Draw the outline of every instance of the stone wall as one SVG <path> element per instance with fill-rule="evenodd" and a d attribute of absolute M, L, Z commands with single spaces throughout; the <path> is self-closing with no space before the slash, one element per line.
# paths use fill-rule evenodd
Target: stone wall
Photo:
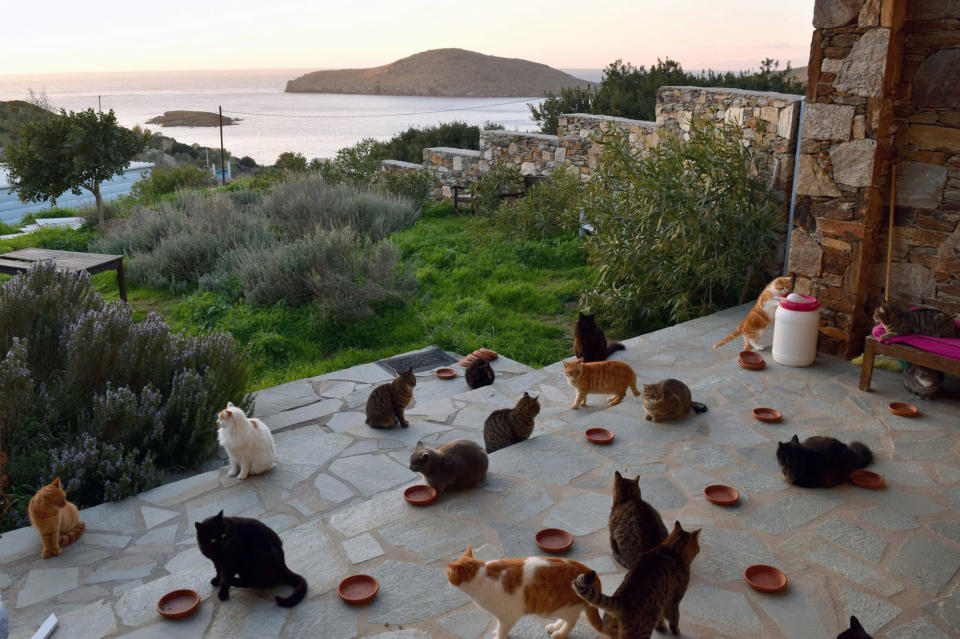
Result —
<path fill-rule="evenodd" d="M 524 132 L 493 130 L 482 130 L 480 138 L 480 153 L 483 161 L 482 170 L 488 170 L 490 166 L 500 165 L 510 168 L 517 167 L 524 176 L 540 176 L 549 174 L 557 166 L 563 165 L 565 150 L 560 144 L 558 136 Z"/>
<path fill-rule="evenodd" d="M 452 199 L 453 195 L 452 187 L 456 185 L 466 186 L 478 180 L 485 168 L 485 163 L 482 158 L 480 151 L 445 147 L 434 147 L 423 149 L 424 166 L 436 179 L 435 188 L 431 195 L 435 199 Z"/>
<path fill-rule="evenodd" d="M 648 148 L 655 146 L 659 143 L 658 124 L 653 122 L 609 116 L 577 113 L 561 115 L 558 120 L 558 135 L 560 143 L 565 150 L 564 163 L 572 171 L 578 172 L 582 179 L 588 179 L 596 167 L 602 148 L 599 142 L 603 136 L 615 130 L 627 136 L 631 150 L 638 156 L 642 156 Z"/>

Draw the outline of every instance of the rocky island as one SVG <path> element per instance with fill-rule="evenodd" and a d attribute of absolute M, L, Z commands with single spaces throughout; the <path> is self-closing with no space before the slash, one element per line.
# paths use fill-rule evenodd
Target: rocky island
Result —
<path fill-rule="evenodd" d="M 218 113 L 198 111 L 175 110 L 173 111 L 166 111 L 163 115 L 154 117 L 147 121 L 148 124 L 157 124 L 163 127 L 215 127 L 220 125 L 220 116 Z M 223 125 L 235 125 L 239 120 L 239 118 L 231 118 L 223 116 Z"/>
<path fill-rule="evenodd" d="M 314 71 L 287 82 L 286 93 L 321 93 L 463 97 L 540 97 L 547 91 L 558 93 L 564 87 L 586 87 L 588 82 L 543 64 L 515 58 L 503 58 L 455 48 L 448 48 L 421 52 L 386 65 L 372 68 Z"/>

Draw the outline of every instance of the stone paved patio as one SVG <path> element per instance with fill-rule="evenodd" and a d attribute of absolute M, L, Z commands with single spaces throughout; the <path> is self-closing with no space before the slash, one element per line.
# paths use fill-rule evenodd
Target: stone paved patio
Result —
<path fill-rule="evenodd" d="M 281 463 L 273 472 L 240 482 L 220 469 L 193 476 L 123 501 L 82 511 L 87 532 L 58 558 L 41 561 L 39 540 L 30 528 L 6 533 L 0 543 L 0 587 L 11 614 L 11 637 L 28 637 L 52 611 L 61 619 L 56 636 L 80 639 L 99 637 L 293 637 L 413 639 L 473 639 L 492 632 L 492 619 L 446 582 L 444 564 L 471 544 L 482 559 L 539 554 L 532 537 L 543 526 L 562 526 L 577 537 L 570 555 L 600 571 L 607 593 L 618 585 L 623 574 L 611 559 L 606 530 L 613 470 L 641 475 L 642 493 L 665 517 L 704 530 L 691 586 L 682 603 L 681 628 L 684 637 L 827 639 L 836 635 L 853 613 L 878 637 L 936 639 L 960 634 L 960 450 L 960 401 L 955 398 L 921 403 L 922 417 L 911 420 L 890 415 L 886 403 L 909 398 L 895 374 L 877 370 L 872 394 L 857 391 L 858 368 L 823 355 L 813 367 L 793 370 L 769 360 L 767 370 L 753 373 L 737 367 L 735 345 L 715 352 L 709 347 L 735 325 L 747 308 L 743 306 L 630 340 L 618 357 L 632 364 L 643 382 L 673 376 L 685 380 L 710 411 L 673 424 L 643 422 L 639 400 L 631 398 L 610 409 L 595 395 L 586 409 L 568 410 L 575 393 L 564 383 L 560 363 L 536 371 L 502 357 L 493 364 L 498 376 L 494 386 L 470 392 L 463 380 L 441 381 L 420 373 L 408 430 L 380 431 L 364 426 L 363 406 L 370 387 L 390 377 L 373 363 L 259 392 L 256 412 L 274 429 Z M 270 592 L 233 589 L 228 603 L 211 596 L 212 566 L 196 548 L 193 523 L 222 509 L 228 514 L 259 517 L 282 535 L 289 565 L 311 585 L 307 599 L 292 610 L 275 606 Z M 492 454 L 488 479 L 481 490 L 445 497 L 425 510 L 406 505 L 399 493 L 418 478 L 406 468 L 410 450 L 419 438 L 430 444 L 466 437 L 482 443 L 482 422 L 493 409 L 511 406 L 522 391 L 540 392 L 543 407 L 532 439 Z M 877 493 L 845 485 L 828 491 L 793 488 L 782 482 L 775 459 L 775 443 L 797 433 L 802 437 L 818 433 L 860 439 L 872 447 L 890 487 Z M 161 593 L 179 587 L 195 587 L 204 598 L 199 614 L 178 623 L 158 619 L 154 606 Z M 339 601 L 334 588 L 341 578 L 359 571 L 375 575 L 382 585 L 378 597 L 367 607 L 351 608 Z M 752 591 L 742 580 L 743 567 L 753 563 L 771 563 L 786 571 L 791 584 L 783 595 L 765 595 Z M 743 498 L 736 508 L 715 507 L 701 498 L 704 485 L 717 482 L 738 486 Z M 610 427 L 618 438 L 607 448 L 587 444 L 581 433 L 588 426 Z M 781 409 L 785 422 L 771 425 L 754 421 L 749 412 L 759 405 Z M 547 637 L 538 621 L 528 617 L 510 633 L 513 638 Z M 572 636 L 580 639 L 596 636 L 583 619 Z"/>

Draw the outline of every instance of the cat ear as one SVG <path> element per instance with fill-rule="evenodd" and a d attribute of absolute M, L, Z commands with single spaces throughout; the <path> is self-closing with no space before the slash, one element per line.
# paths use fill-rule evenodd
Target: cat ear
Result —
<path fill-rule="evenodd" d="M 796 444 L 800 444 L 799 439 L 797 434 L 793 434 L 795 435 L 791 438 L 790 442 Z"/>
<path fill-rule="evenodd" d="M 622 479 L 622 476 L 620 472 L 619 471 L 615 471 L 615 478 L 618 482 L 619 481 Z"/>
<path fill-rule="evenodd" d="M 524 392 L 523 397 L 527 399 L 530 399 L 530 396 L 528 392 Z"/>
<path fill-rule="evenodd" d="M 675 532 L 678 531 L 682 532 L 683 530 L 678 520 L 675 520 L 675 524 L 673 529 Z"/>
<path fill-rule="evenodd" d="M 56 477 L 51 484 L 55 486 L 60 487 L 61 485 L 61 481 L 59 477 Z"/>
<path fill-rule="evenodd" d="M 232 417 L 232 413 L 233 414 L 229 407 L 224 410 L 225 415 L 228 417 Z"/>
<path fill-rule="evenodd" d="M 581 357 L 579 358 L 577 358 L 574 363 L 581 364 L 583 363 L 583 358 Z"/>
<path fill-rule="evenodd" d="M 213 517 L 218 520 L 222 520 L 224 516 L 224 513 L 222 509 L 218 514 Z"/>
<path fill-rule="evenodd" d="M 463 556 L 464 557 L 468 557 L 472 558 L 473 557 L 471 545 L 468 545 Z"/>
<path fill-rule="evenodd" d="M 227 404 L 227 408 L 232 408 L 235 406 L 231 403 L 233 402 L 228 401 Z"/>
<path fill-rule="evenodd" d="M 419 451 L 422 450 L 423 446 L 423 444 L 422 440 L 420 441 L 418 441 L 415 447 L 415 451 Z"/>
<path fill-rule="evenodd" d="M 851 629 L 857 630 L 863 632 L 865 632 L 861 624 L 856 616 L 851 615 L 850 621 L 850 625 Z"/>
<path fill-rule="evenodd" d="M 195 527 L 198 532 L 199 532 L 201 526 L 200 522 L 196 521 L 195 522 Z"/>

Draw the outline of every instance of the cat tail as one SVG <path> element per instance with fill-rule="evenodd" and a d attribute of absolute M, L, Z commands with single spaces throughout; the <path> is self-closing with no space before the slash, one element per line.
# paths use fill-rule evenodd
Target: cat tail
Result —
<path fill-rule="evenodd" d="M 860 442 L 855 441 L 849 445 L 850 449 L 856 454 L 857 458 L 858 468 L 863 468 L 873 462 L 873 455 L 871 451 L 867 446 Z"/>
<path fill-rule="evenodd" d="M 641 395 L 641 393 L 638 389 L 636 385 L 636 381 L 635 380 L 631 383 L 630 387 L 632 392 L 635 397 Z"/>
<path fill-rule="evenodd" d="M 76 527 L 67 533 L 60 535 L 60 545 L 63 546 L 71 543 L 80 537 L 85 527 L 85 522 L 79 521 Z"/>
<path fill-rule="evenodd" d="M 742 325 L 738 325 L 736 329 L 727 336 L 715 344 L 713 345 L 713 349 L 716 349 L 734 339 L 734 338 L 742 333 Z"/>
<path fill-rule="evenodd" d="M 617 342 L 609 342 L 607 347 L 607 351 L 606 355 L 608 357 L 618 350 L 625 350 L 625 346 L 621 343 Z"/>
<path fill-rule="evenodd" d="M 705 404 L 700 402 L 692 401 L 690 403 L 692 410 L 696 413 L 702 413 L 707 412 L 708 408 Z"/>
<path fill-rule="evenodd" d="M 278 604 L 283 607 L 291 607 L 296 605 L 305 597 L 308 588 L 306 580 L 301 576 L 287 569 L 287 574 L 284 582 L 296 588 L 293 593 L 287 597 L 276 596 L 275 598 Z"/>
<path fill-rule="evenodd" d="M 597 576 L 595 571 L 580 574 L 573 582 L 573 589 L 580 598 L 590 605 L 587 609 L 588 613 L 588 618 L 593 626 L 593 622 L 590 618 L 590 608 L 594 609 L 599 608 L 612 614 L 618 616 L 621 608 L 620 603 L 618 598 L 611 597 L 603 594 L 597 586 Z M 601 622 L 601 627 L 597 629 L 603 633 Z"/>
<path fill-rule="evenodd" d="M 598 609 L 591 605 L 586 605 L 585 610 L 586 616 L 588 621 L 599 634 L 600 632 L 602 637 L 605 633 L 603 622 Z"/>

